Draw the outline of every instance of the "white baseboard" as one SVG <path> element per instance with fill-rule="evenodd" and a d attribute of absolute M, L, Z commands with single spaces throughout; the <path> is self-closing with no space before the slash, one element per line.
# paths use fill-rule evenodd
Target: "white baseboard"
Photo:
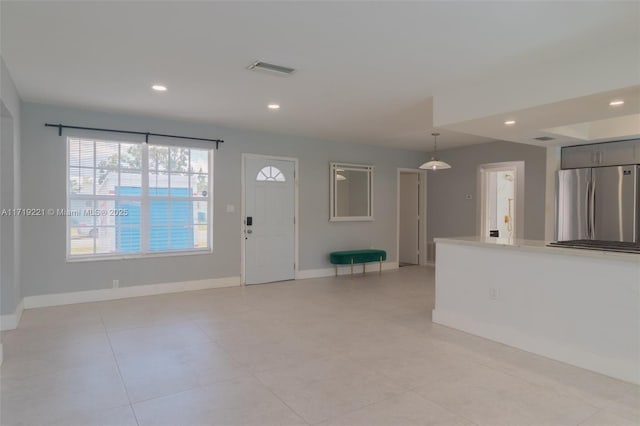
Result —
<path fill-rule="evenodd" d="M 583 350 L 570 344 L 565 344 L 555 341 L 551 341 L 540 336 L 529 335 L 512 328 L 508 325 L 480 322 L 475 318 L 471 318 L 461 313 L 440 309 L 433 309 L 432 318 L 433 322 L 514 347 L 539 355 L 635 384 L 640 384 L 640 370 L 638 370 L 637 363 L 621 359 L 613 359 Z"/>
<path fill-rule="evenodd" d="M 19 304 L 14 314 L 0 315 L 0 330 L 11 330 L 17 328 L 23 309 L 28 309 L 46 307 L 129 298 L 207 289 L 241 286 L 241 279 L 238 275 L 233 277 L 216 278 L 193 281 L 165 283 L 92 290 L 31 296 L 25 297 Z M 305 279 L 335 276 L 335 267 L 310 270 L 303 270 L 296 273 L 295 279 Z M 398 269 L 398 262 L 382 262 L 382 270 L 389 270 Z M 338 275 L 349 275 L 351 271 L 350 265 L 338 266 Z M 372 262 L 367 265 L 367 273 L 374 273 L 378 271 L 378 263 Z M 354 274 L 362 274 L 362 264 L 354 265 Z"/>
<path fill-rule="evenodd" d="M 16 329 L 22 315 L 24 308 L 24 304 L 22 299 L 18 304 L 14 313 L 10 314 L 0 315 L 0 331 L 11 330 Z"/>
<path fill-rule="evenodd" d="M 74 292 L 32 296 L 24 297 L 24 308 L 27 309 L 81 303 L 103 301 L 135 297 L 155 295 L 197 290 L 237 286 L 241 285 L 239 276 L 216 278 L 201 280 L 142 285 L 105 289 L 91 290 Z"/>
<path fill-rule="evenodd" d="M 302 270 L 296 272 L 295 279 L 305 279 L 326 277 L 335 276 L 335 267 L 331 267 L 329 268 Z M 376 262 L 371 262 L 366 264 L 366 273 L 379 272 L 379 264 Z M 399 267 L 397 262 L 382 262 L 382 271 L 397 269 Z M 338 275 L 351 275 L 351 265 L 342 265 L 338 267 Z M 362 274 L 362 264 L 355 264 L 353 268 L 354 274 Z"/>

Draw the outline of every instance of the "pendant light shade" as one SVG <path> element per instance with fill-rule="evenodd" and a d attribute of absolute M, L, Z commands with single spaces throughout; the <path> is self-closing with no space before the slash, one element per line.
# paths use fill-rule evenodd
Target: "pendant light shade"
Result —
<path fill-rule="evenodd" d="M 419 167 L 421 169 L 434 170 L 438 170 L 449 169 L 452 167 L 447 163 L 439 160 L 434 157 L 433 157 L 427 162 L 426 162 Z"/>
<path fill-rule="evenodd" d="M 433 170 L 433 171 L 438 170 L 449 169 L 452 167 L 447 163 L 438 159 L 437 154 L 437 136 L 441 135 L 438 133 L 432 133 L 432 136 L 434 136 L 434 150 L 433 155 L 430 160 L 426 162 L 419 167 L 420 169 Z"/>

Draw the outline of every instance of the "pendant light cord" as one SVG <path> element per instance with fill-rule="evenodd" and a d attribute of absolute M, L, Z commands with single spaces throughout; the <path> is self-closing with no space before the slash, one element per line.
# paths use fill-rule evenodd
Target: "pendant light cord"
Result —
<path fill-rule="evenodd" d="M 441 133 L 432 133 L 432 136 L 434 136 L 434 156 L 438 155 L 437 154 L 437 136 L 441 135 L 439 134 Z"/>

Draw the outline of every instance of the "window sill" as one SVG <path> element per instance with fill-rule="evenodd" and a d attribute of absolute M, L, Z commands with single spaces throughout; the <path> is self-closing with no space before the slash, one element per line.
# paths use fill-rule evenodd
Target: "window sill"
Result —
<path fill-rule="evenodd" d="M 175 251 L 155 253 L 140 254 L 122 255 L 119 254 L 115 255 L 99 255 L 83 257 L 75 257 L 71 258 L 67 256 L 66 263 L 77 263 L 116 260 L 135 260 L 155 258 L 184 256 L 201 255 L 208 255 L 213 253 L 213 249 L 201 249 L 203 250 Z"/>

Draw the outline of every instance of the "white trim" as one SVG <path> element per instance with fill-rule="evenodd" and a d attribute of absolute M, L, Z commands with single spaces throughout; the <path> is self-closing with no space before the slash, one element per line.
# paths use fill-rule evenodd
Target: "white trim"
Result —
<path fill-rule="evenodd" d="M 176 251 L 149 252 L 148 254 L 133 254 L 127 255 L 121 254 L 109 255 L 111 254 L 103 255 L 91 255 L 75 257 L 70 259 L 66 259 L 65 263 L 89 262 L 121 260 L 129 260 L 162 257 L 190 256 L 195 255 L 209 255 L 213 253 L 213 248 L 210 248 Z"/>
<path fill-rule="evenodd" d="M 71 255 L 70 223 L 71 215 L 65 215 L 66 229 L 66 254 L 65 259 L 66 263 L 107 260 L 134 259 L 162 256 L 171 256 L 187 254 L 211 254 L 213 250 L 213 221 L 214 199 L 214 171 L 215 149 L 196 145 L 164 145 L 150 144 L 154 146 L 163 146 L 167 148 L 182 148 L 208 151 L 207 197 L 203 198 L 193 196 L 192 190 L 188 197 L 177 197 L 181 200 L 189 202 L 207 202 L 207 247 L 202 249 L 195 249 L 169 250 L 156 252 L 149 250 L 149 242 L 150 234 L 149 225 L 150 199 L 158 199 L 171 200 L 175 198 L 170 195 L 159 197 L 149 195 L 149 143 L 141 143 L 141 182 L 140 186 L 141 192 L 139 196 L 119 196 L 96 193 L 96 171 L 100 169 L 96 166 L 97 156 L 96 144 L 100 142 L 109 143 L 113 142 L 118 143 L 118 153 L 121 154 L 121 144 L 138 143 L 124 139 L 103 139 L 86 136 L 79 136 L 67 135 L 65 142 L 66 158 L 66 210 L 71 211 L 71 201 L 108 201 L 129 200 L 140 202 L 140 217 L 141 251 L 136 253 L 121 253 L 123 252 L 101 254 L 95 253 L 87 255 Z M 73 139 L 93 141 L 93 169 L 94 183 L 93 194 L 70 194 L 70 142 Z M 118 184 L 120 184 L 120 173 L 124 169 L 119 165 L 117 169 L 118 173 Z M 172 172 L 168 173 L 168 185 L 170 186 Z M 94 238 L 93 243 L 94 253 L 96 248 L 96 241 Z M 189 171 L 191 163 L 191 153 L 189 159 Z M 94 203 L 93 208 L 97 208 Z"/>
<path fill-rule="evenodd" d="M 14 314 L 0 315 L 0 327 L 1 331 L 16 329 L 23 313 L 24 309 L 28 309 L 112 300 L 199 290 L 230 287 L 242 286 L 241 276 L 228 277 L 189 281 L 141 285 L 63 293 L 29 296 L 22 299 L 18 305 Z M 318 269 L 295 271 L 295 280 L 335 276 L 335 267 Z M 382 271 L 398 269 L 398 262 L 382 262 Z M 338 266 L 338 275 L 350 275 L 350 265 Z M 377 262 L 370 262 L 367 273 L 373 273 L 378 271 Z M 354 276 L 362 275 L 359 263 L 354 270 Z"/>
<path fill-rule="evenodd" d="M 373 165 L 330 162 L 330 211 L 329 222 L 366 221 L 374 221 L 374 167 Z M 368 172 L 368 216 L 335 216 L 335 196 L 337 189 L 337 180 L 334 178 L 338 168 L 355 171 L 364 171 Z"/>
<path fill-rule="evenodd" d="M 328 268 L 304 270 L 297 271 L 295 279 L 306 279 L 326 277 L 335 276 L 335 267 Z M 398 262 L 384 261 L 386 262 L 382 262 L 382 271 L 398 269 Z M 338 275 L 351 275 L 351 265 L 338 265 Z M 367 274 L 376 272 L 376 274 L 379 270 L 378 262 L 369 262 L 365 265 L 369 266 L 366 270 Z M 362 264 L 354 264 L 354 276 L 362 275 Z"/>
<path fill-rule="evenodd" d="M 30 296 L 24 297 L 24 305 L 25 309 L 64 305 L 82 303 L 103 301 L 127 298 L 173 293 L 198 290 L 239 286 L 240 284 L 240 277 L 236 276 L 231 277 L 215 278 L 201 280 L 141 285 L 125 287 L 92 290 L 64 293 Z"/>
<path fill-rule="evenodd" d="M 427 265 L 429 261 L 428 257 L 427 230 L 427 175 L 426 170 L 421 169 L 403 168 L 398 168 L 396 178 L 397 182 L 396 189 L 397 206 L 396 213 L 396 257 L 398 264 L 399 262 L 400 228 L 400 181 L 401 173 L 413 173 L 418 174 L 420 187 L 419 194 L 419 215 L 420 219 L 419 224 L 419 249 L 420 253 L 419 260 L 419 265 Z"/>
<path fill-rule="evenodd" d="M 375 221 L 374 217 L 364 216 L 353 216 L 349 217 L 335 217 L 329 220 L 331 222 L 358 222 Z"/>
<path fill-rule="evenodd" d="M 0 331 L 11 330 L 16 329 L 18 325 L 24 310 L 24 304 L 22 299 L 16 307 L 16 311 L 12 314 L 6 314 L 0 316 Z"/>

